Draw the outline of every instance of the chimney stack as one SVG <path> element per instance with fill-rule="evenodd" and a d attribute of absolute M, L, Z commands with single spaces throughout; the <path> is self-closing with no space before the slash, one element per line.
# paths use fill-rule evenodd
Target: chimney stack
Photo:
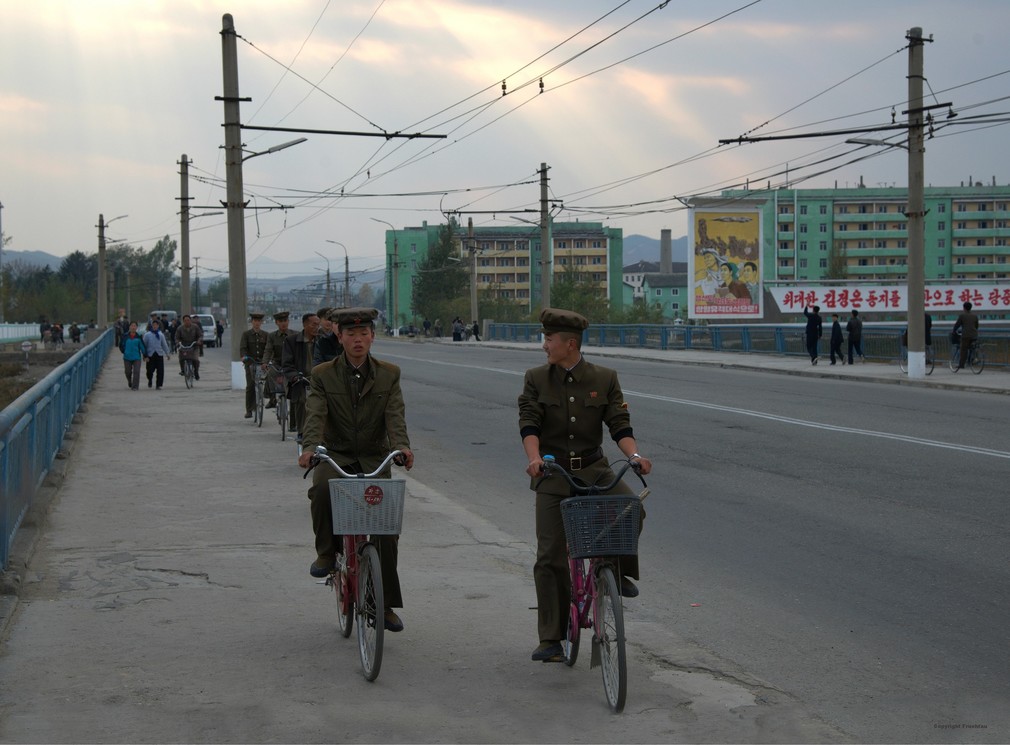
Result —
<path fill-rule="evenodd" d="M 660 272 L 664 274 L 672 274 L 672 236 L 671 229 L 661 229 L 660 260 Z"/>

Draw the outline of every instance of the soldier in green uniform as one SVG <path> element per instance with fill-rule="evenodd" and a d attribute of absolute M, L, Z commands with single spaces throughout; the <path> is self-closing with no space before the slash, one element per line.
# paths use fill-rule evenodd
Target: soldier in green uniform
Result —
<path fill-rule="evenodd" d="M 271 362 L 280 370 L 282 363 L 282 354 L 284 341 L 288 335 L 295 333 L 288 330 L 290 312 L 284 311 L 273 314 L 278 329 L 268 334 L 268 340 L 262 363 L 265 370 Z M 268 399 L 265 408 L 276 408 L 277 402 L 277 387 L 274 383 L 274 375 L 268 375 L 267 384 Z"/>
<path fill-rule="evenodd" d="M 308 468 L 315 446 L 322 444 L 330 451 L 330 457 L 349 473 L 367 473 L 377 468 L 388 453 L 395 449 L 404 452 L 406 469 L 412 468 L 413 459 L 405 423 L 405 410 L 400 384 L 400 369 L 395 365 L 372 357 L 369 352 L 374 339 L 374 320 L 379 313 L 373 308 L 341 309 L 335 320 L 343 354 L 312 369 L 309 394 L 305 404 L 305 420 L 302 428 L 304 449 L 297 463 Z M 341 551 L 340 537 L 333 534 L 332 515 L 328 480 L 339 475 L 325 463 L 314 470 L 312 487 L 308 490 L 317 557 L 310 567 L 310 575 L 324 578 L 334 567 L 336 554 Z M 376 536 L 379 553 L 385 600 L 385 629 L 395 632 L 403 629 L 402 621 L 392 609 L 403 607 L 397 569 L 397 536 Z M 389 478 L 389 468 L 382 476 Z"/>
<path fill-rule="evenodd" d="M 622 453 L 637 463 L 642 475 L 650 473 L 651 462 L 639 454 L 616 371 L 592 364 L 581 355 L 582 333 L 589 326 L 586 318 L 573 311 L 545 308 L 540 315 L 548 364 L 526 371 L 523 390 L 518 400 L 520 434 L 528 462 L 526 471 L 536 492 L 535 512 L 537 548 L 534 576 L 537 596 L 539 644 L 531 656 L 534 661 L 557 661 L 563 659 L 561 643 L 567 622 L 571 591 L 566 542 L 559 503 L 570 494 L 570 486 L 559 477 L 541 480 L 544 455 L 554 455 L 558 464 L 586 483 L 608 483 L 615 478 L 601 448 L 604 425 Z M 635 597 L 639 590 L 628 577 L 638 579 L 638 557 L 621 557 L 621 595 Z M 633 493 L 622 481 L 611 493 Z"/>
<path fill-rule="evenodd" d="M 252 418 L 252 414 L 255 403 L 255 367 L 261 364 L 266 349 L 268 337 L 267 333 L 261 329 L 264 313 L 250 313 L 252 327 L 244 332 L 240 339 L 239 353 L 244 364 L 246 377 L 245 418 Z"/>

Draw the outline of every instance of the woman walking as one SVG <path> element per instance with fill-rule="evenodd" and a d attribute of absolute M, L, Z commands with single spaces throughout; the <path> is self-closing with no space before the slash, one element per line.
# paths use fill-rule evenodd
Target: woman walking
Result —
<path fill-rule="evenodd" d="M 139 389 L 140 372 L 142 359 L 146 359 L 146 349 L 143 339 L 138 335 L 136 322 L 131 322 L 128 333 L 120 341 L 120 346 L 123 356 L 125 373 L 129 388 L 134 391 Z"/>
<path fill-rule="evenodd" d="M 164 363 L 170 354 L 170 348 L 166 336 L 160 329 L 160 322 L 152 319 L 151 330 L 144 334 L 143 340 L 146 350 L 146 374 L 149 388 L 152 387 L 153 380 L 156 374 L 157 389 L 161 389 L 164 382 Z"/>

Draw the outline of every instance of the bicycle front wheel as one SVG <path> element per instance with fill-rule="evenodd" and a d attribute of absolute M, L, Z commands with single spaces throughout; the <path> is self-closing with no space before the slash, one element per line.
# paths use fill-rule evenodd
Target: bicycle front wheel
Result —
<path fill-rule="evenodd" d="M 951 350 L 951 355 L 949 363 L 949 367 L 952 372 L 956 372 L 959 364 L 959 358 L 960 352 L 959 347 L 954 346 Z"/>
<path fill-rule="evenodd" d="M 192 361 L 186 360 L 184 364 L 184 378 L 186 386 L 189 390 L 193 387 L 194 381 L 194 373 Z"/>
<path fill-rule="evenodd" d="M 985 364 L 984 354 L 981 347 L 976 347 L 971 352 L 969 360 L 969 366 L 974 374 L 980 374 L 984 368 Z"/>
<path fill-rule="evenodd" d="M 616 579 L 611 567 L 605 566 L 599 570 L 597 578 L 597 600 L 596 637 L 593 642 L 599 645 L 603 682 L 608 702 L 614 713 L 620 713 L 626 704 L 627 684 L 626 646 L 622 604 Z"/>
<path fill-rule="evenodd" d="M 932 374 L 935 364 L 935 360 L 932 347 L 927 344 L 925 352 L 925 371 L 926 375 Z"/>
<path fill-rule="evenodd" d="M 339 631 L 344 638 L 349 638 L 353 626 L 354 614 L 354 607 L 353 594 L 349 585 L 350 577 L 346 563 L 340 559 L 338 563 L 338 571 L 331 576 L 335 592 L 337 607 L 337 619 Z"/>
<path fill-rule="evenodd" d="M 582 559 L 570 560 L 572 577 L 568 624 L 562 644 L 564 655 L 564 661 L 567 666 L 574 666 L 578 657 L 581 633 L 579 603 L 581 599 L 585 597 L 587 589 L 585 580 L 586 574 L 586 561 Z"/>
<path fill-rule="evenodd" d="M 377 678 L 381 666 L 383 647 L 384 623 L 384 602 L 380 563 L 376 546 L 366 543 L 359 558 L 357 607 L 356 612 L 358 616 L 357 634 L 360 660 L 365 680 L 373 681 Z"/>
<path fill-rule="evenodd" d="M 288 422 L 288 401 L 286 397 L 280 396 L 279 395 L 277 405 L 277 416 L 280 424 L 281 432 L 281 440 L 285 441 L 286 439 Z"/>
<path fill-rule="evenodd" d="M 907 373 L 908 367 L 908 348 L 903 345 L 899 346 L 898 361 L 898 366 L 902 373 Z"/>
<path fill-rule="evenodd" d="M 257 387 L 256 406 L 256 422 L 258 427 L 262 427 L 264 417 L 265 399 L 262 388 Z"/>

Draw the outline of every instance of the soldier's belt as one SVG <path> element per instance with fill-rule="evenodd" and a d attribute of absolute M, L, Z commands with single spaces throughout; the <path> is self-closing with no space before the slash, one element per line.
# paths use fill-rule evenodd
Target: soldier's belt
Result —
<path fill-rule="evenodd" d="M 556 456 L 556 461 L 568 471 L 577 471 L 587 467 L 602 459 L 604 454 L 601 447 L 579 456 Z"/>

